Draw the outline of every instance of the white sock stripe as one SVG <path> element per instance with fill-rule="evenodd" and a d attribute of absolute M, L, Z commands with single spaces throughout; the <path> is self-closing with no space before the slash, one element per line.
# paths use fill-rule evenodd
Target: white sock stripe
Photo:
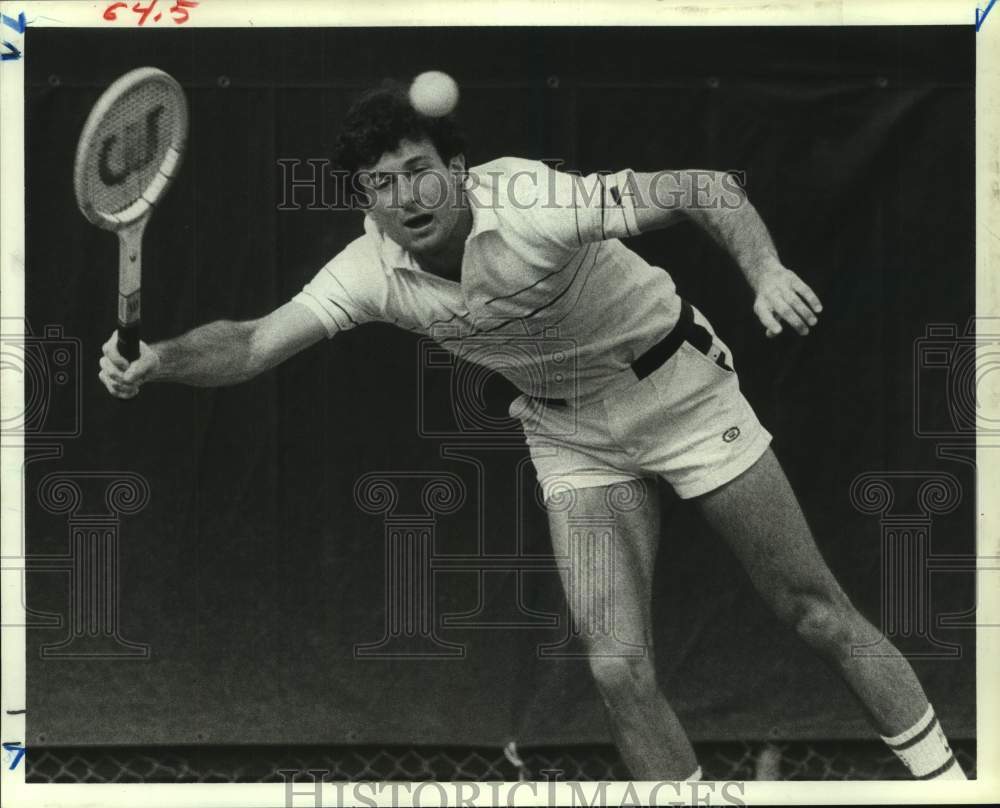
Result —
<path fill-rule="evenodd" d="M 915 775 L 917 780 L 928 780 L 940 778 L 955 766 L 957 766 L 957 760 L 952 754 L 945 763 L 933 770 L 919 775 Z"/>
<path fill-rule="evenodd" d="M 932 705 L 928 704 L 928 708 L 921 719 L 909 729 L 904 731 L 898 735 L 891 737 L 881 736 L 883 741 L 893 748 L 905 743 L 925 730 L 930 723 L 934 720 L 935 714 Z"/>
<path fill-rule="evenodd" d="M 925 714 L 913 727 L 892 738 L 882 738 L 917 780 L 945 779 L 966 780 L 965 774 L 950 748 L 944 732 L 930 704 Z"/>
<path fill-rule="evenodd" d="M 941 730 L 939 720 L 935 717 L 931 723 L 909 740 L 897 745 L 887 744 L 892 750 L 898 754 L 903 754 L 908 750 L 921 744 L 929 736 L 937 729 L 937 734 L 943 738 L 943 731 Z"/>
<path fill-rule="evenodd" d="M 968 781 L 968 779 L 960 763 L 956 760 L 933 779 L 940 780 Z"/>

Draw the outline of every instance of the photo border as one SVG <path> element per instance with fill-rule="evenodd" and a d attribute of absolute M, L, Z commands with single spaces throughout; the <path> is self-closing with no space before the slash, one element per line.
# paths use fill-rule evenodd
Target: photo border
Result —
<path fill-rule="evenodd" d="M 532 2 L 420 2 L 391 0 L 375 3 L 309 0 L 267 2 L 202 0 L 184 27 L 265 27 L 498 25 L 567 26 L 732 26 L 975 25 L 976 3 L 873 0 L 758 3 L 730 0 L 693 2 L 619 0 Z M 0 2 L 0 12 L 14 19 L 24 10 L 28 29 L 13 43 L 23 55 L 0 65 L 0 308 L 3 318 L 24 318 L 24 62 L 30 58 L 32 27 L 135 27 L 135 15 L 121 13 L 114 24 L 101 19 L 105 2 L 29 2 Z M 741 797 L 749 804 L 843 804 L 977 802 L 1000 799 L 998 725 L 1000 702 L 1000 633 L 985 627 L 977 631 L 977 734 L 978 780 L 966 782 L 822 782 L 745 782 Z M 1000 316 L 1000 57 L 1000 2 L 976 33 L 976 315 Z M 287 793 L 285 784 L 24 784 L 25 764 L 12 771 L 4 763 L 0 775 L 5 805 L 154 806 L 284 806 Z M 2 553 L 5 574 L 0 585 L 4 622 L 24 624 L 23 577 L 13 585 L 10 565 L 23 558 L 23 501 L 10 501 L 22 495 L 23 441 L 6 435 L 2 442 Z M 25 737 L 25 628 L 11 627 L 2 631 L 2 709 L 0 733 L 4 742 Z M 1000 491 L 1000 447 L 977 441 L 978 555 L 1000 557 L 1000 505 L 988 493 Z M 599 784 L 581 783 L 577 793 L 566 783 L 538 783 L 533 794 L 529 783 L 498 783 L 485 804 L 534 804 L 550 795 L 561 805 L 580 793 L 594 797 Z M 376 794 L 372 783 L 324 784 L 323 803 L 349 804 L 407 805 L 417 784 L 398 784 L 396 804 L 388 787 Z M 1000 623 L 1000 588 L 995 570 L 977 572 L 981 623 Z M 656 783 L 611 783 L 604 791 L 610 805 L 633 796 L 646 802 Z M 0 404 L 4 416 L 23 412 L 23 389 L 6 384 Z M 419 804 L 432 806 L 439 794 L 468 799 L 460 784 L 443 783 L 444 792 L 429 790 Z M 713 804 L 723 804 L 720 790 L 705 783 L 698 793 Z"/>

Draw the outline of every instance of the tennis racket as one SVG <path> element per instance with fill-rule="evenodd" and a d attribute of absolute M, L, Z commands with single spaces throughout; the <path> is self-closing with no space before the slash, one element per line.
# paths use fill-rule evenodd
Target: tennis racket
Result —
<path fill-rule="evenodd" d="M 117 233 L 119 239 L 118 352 L 130 362 L 139 357 L 141 266 L 141 252 L 143 233 L 156 204 L 162 198 L 179 168 L 187 137 L 188 123 L 187 103 L 181 86 L 167 73 L 152 67 L 142 67 L 126 73 L 108 87 L 91 110 L 79 138 L 74 167 L 74 187 L 77 203 L 84 216 L 95 226 Z"/>

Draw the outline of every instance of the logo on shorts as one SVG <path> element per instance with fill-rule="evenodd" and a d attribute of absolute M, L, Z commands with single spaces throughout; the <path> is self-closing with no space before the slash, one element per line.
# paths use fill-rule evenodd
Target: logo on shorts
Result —
<path fill-rule="evenodd" d="M 723 433 L 722 438 L 725 442 L 729 443 L 735 441 L 739 437 L 741 433 L 739 428 L 734 426 L 728 429 Z"/>

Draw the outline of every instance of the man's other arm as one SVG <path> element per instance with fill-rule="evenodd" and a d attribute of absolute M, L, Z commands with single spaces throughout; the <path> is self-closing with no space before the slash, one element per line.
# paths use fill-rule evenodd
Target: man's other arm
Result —
<path fill-rule="evenodd" d="M 813 291 L 796 273 L 784 267 L 765 224 L 734 175 L 724 172 L 689 169 L 651 173 L 632 172 L 628 190 L 632 193 L 637 229 L 641 232 L 662 228 L 685 218 L 693 220 L 730 254 L 756 294 L 754 310 L 770 338 L 782 332 L 782 320 L 804 336 L 817 323 L 817 314 L 822 311 L 822 305 Z"/>

